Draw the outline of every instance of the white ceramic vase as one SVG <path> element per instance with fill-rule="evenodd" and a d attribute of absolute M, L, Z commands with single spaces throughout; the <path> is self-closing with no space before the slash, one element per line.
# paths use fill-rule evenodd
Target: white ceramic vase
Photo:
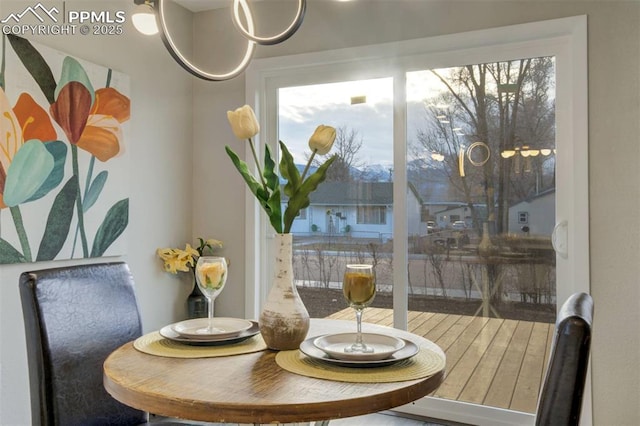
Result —
<path fill-rule="evenodd" d="M 294 280 L 292 259 L 293 255 L 291 234 L 275 234 L 276 251 L 273 282 L 265 304 L 259 318 L 260 331 L 265 342 L 270 349 L 277 350 L 286 350 L 297 349 L 302 341 L 306 338 L 309 328 L 309 314 L 297 291 Z"/>

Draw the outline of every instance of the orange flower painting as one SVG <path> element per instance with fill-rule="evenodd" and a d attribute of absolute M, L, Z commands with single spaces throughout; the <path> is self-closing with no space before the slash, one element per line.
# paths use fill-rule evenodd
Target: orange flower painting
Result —
<path fill-rule="evenodd" d="M 2 43 L 0 81 L 0 210 L 0 263 L 13 263 L 96 257 L 124 253 L 124 234 L 128 225 L 128 197 L 126 193 L 128 172 L 126 149 L 126 124 L 130 118 L 130 100 L 127 95 L 129 79 L 111 69 L 88 63 L 13 35 L 5 35 L 7 43 Z M 25 76 L 30 76 L 25 86 Z"/>

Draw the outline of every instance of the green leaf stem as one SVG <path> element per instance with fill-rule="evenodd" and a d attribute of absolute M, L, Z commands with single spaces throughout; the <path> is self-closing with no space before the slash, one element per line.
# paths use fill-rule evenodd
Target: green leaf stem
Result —
<path fill-rule="evenodd" d="M 27 259 L 7 241 L 0 238 L 0 263 L 4 264 L 13 263 L 26 263 Z"/>
<path fill-rule="evenodd" d="M 264 175 L 267 187 L 270 191 L 270 195 L 267 201 L 267 205 L 269 208 L 268 214 L 270 222 L 276 232 L 282 233 L 282 224 L 281 201 L 279 177 L 275 171 L 276 165 L 275 161 L 272 158 L 271 151 L 268 145 L 265 145 L 265 160 Z"/>
<path fill-rule="evenodd" d="M 77 176 L 72 176 L 63 187 L 56 197 L 48 215 L 46 227 L 39 248 L 36 261 L 47 261 L 55 259 L 62 248 L 66 240 L 69 233 L 74 208 L 78 191 L 78 181 Z"/>
<path fill-rule="evenodd" d="M 82 198 L 79 183 L 77 186 L 76 206 L 77 220 L 77 226 L 79 230 L 83 253 L 83 257 L 89 257 L 89 252 L 87 238 L 84 223 L 84 210 L 82 206 L 83 201 Z M 78 148 L 76 144 L 71 145 L 73 175 L 79 180 Z M 73 246 L 75 251 L 75 239 Z"/>
<path fill-rule="evenodd" d="M 20 206 L 14 206 L 9 208 L 14 222 L 15 227 L 23 252 L 23 256 L 27 263 L 32 261 L 32 255 L 30 246 L 24 225 L 21 212 L 20 210 Z"/>
<path fill-rule="evenodd" d="M 269 168 L 269 171 L 265 171 L 266 179 L 264 186 L 257 181 L 249 171 L 247 164 L 243 161 L 227 145 L 225 149 L 232 161 L 234 165 L 244 179 L 251 191 L 257 199 L 267 214 L 272 225 L 279 234 L 282 230 L 282 225 L 280 199 L 280 192 L 278 178 L 274 171 L 275 164 L 271 158 L 271 154 L 269 150 L 265 150 L 265 170 Z"/>
<path fill-rule="evenodd" d="M 282 157 L 280 164 L 280 173 L 287 181 L 287 182 L 284 188 L 284 192 L 287 196 L 291 197 L 300 185 L 300 174 L 298 169 L 295 164 L 293 157 L 284 143 L 280 140 L 279 144 L 281 149 Z"/>
<path fill-rule="evenodd" d="M 126 198 L 115 203 L 108 211 L 103 222 L 98 229 L 92 246 L 91 257 L 102 257 L 109 247 L 124 231 L 128 224 L 129 200 L 130 199 Z"/>
<path fill-rule="evenodd" d="M 326 178 L 326 173 L 331 164 L 332 164 L 338 156 L 334 155 L 323 164 L 298 187 L 290 197 L 284 215 L 284 233 L 289 233 L 293 222 L 301 209 L 308 207 L 310 200 L 309 196 Z"/>
<path fill-rule="evenodd" d="M 108 171 L 101 171 L 96 177 L 91 184 L 86 193 L 83 204 L 83 212 L 87 212 L 91 206 L 93 206 L 99 197 L 106 182 L 108 175 Z"/>
<path fill-rule="evenodd" d="M 253 193 L 260 202 L 264 206 L 269 197 L 269 195 L 262 185 L 253 177 L 249 171 L 247 164 L 239 158 L 237 154 L 227 146 L 224 148 L 231 159 L 234 165 L 244 179 L 252 193 Z"/>
<path fill-rule="evenodd" d="M 273 191 L 274 189 L 279 187 L 279 179 L 277 173 L 275 172 L 276 166 L 275 161 L 273 160 L 270 147 L 267 144 L 265 147 L 265 163 L 264 172 L 265 182 L 268 188 Z"/>
<path fill-rule="evenodd" d="M 306 207 L 310 204 L 309 196 L 326 178 L 326 172 L 337 156 L 333 156 L 322 165 L 312 174 L 303 181 L 295 164 L 293 157 L 285 145 L 280 141 L 282 156 L 279 166 L 280 173 L 287 181 L 283 191 L 289 198 L 284 215 L 282 214 L 280 180 L 276 172 L 276 164 L 273 159 L 269 146 L 265 145 L 264 173 L 261 180 L 264 184 L 259 183 L 249 171 L 247 164 L 239 158 L 237 154 L 229 147 L 224 148 L 252 192 L 264 209 L 275 232 L 280 233 L 289 233 L 293 222 L 301 209 Z"/>

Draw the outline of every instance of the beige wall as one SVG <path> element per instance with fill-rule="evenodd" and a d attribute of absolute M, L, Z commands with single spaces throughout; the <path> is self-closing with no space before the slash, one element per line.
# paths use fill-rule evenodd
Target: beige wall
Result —
<path fill-rule="evenodd" d="M 639 142 L 640 128 L 640 3 L 635 1 L 515 1 L 501 2 L 479 1 L 389 1 L 364 0 L 345 3 L 311 1 L 308 5 L 306 17 L 301 29 L 287 42 L 280 45 L 258 47 L 257 57 L 268 57 L 432 36 L 577 15 L 587 15 L 589 30 L 589 114 L 591 290 L 596 307 L 592 359 L 593 373 L 594 425 L 640 425 L 640 292 L 638 282 L 640 274 L 640 222 L 635 219 L 640 208 Z M 224 111 L 245 104 L 244 77 L 229 82 L 215 83 L 196 82 L 194 94 L 197 114 L 207 118 L 195 120 L 195 148 L 203 165 L 207 162 L 212 166 L 212 174 L 202 178 L 213 184 L 227 176 L 220 197 L 228 207 L 217 212 L 215 221 L 227 224 L 222 238 L 232 238 L 240 244 L 244 239 L 244 224 L 237 219 L 244 206 L 244 199 L 236 195 L 242 193 L 244 184 L 236 177 L 220 145 L 230 143 L 235 149 L 242 148 L 228 130 Z M 222 313 L 230 314 L 242 311 L 244 299 L 240 288 L 224 291 Z M 282 12 L 274 2 L 256 4 L 261 22 L 283 22 Z M 214 211 L 219 202 L 195 198 L 194 205 L 196 212 L 194 227 L 205 229 L 207 220 L 197 213 Z M 632 220 L 611 217 L 611 206 L 616 206 L 616 211 L 627 211 Z M 207 34 L 202 16 L 198 33 Z M 265 28 L 263 34 L 273 33 L 276 28 Z M 243 275 L 236 268 L 237 278 Z"/>

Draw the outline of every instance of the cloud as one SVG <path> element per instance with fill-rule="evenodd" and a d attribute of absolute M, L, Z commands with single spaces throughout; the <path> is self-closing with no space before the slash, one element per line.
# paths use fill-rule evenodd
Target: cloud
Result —
<path fill-rule="evenodd" d="M 297 162 L 304 163 L 309 154 L 308 141 L 316 126 L 322 124 L 356 131 L 363 144 L 357 159 L 366 165 L 380 165 L 387 168 L 393 165 L 393 78 L 384 78 L 281 88 L 278 93 L 279 113 L 279 139 L 286 143 Z M 424 108 L 425 102 L 437 96 L 443 89 L 442 83 L 430 71 L 416 71 L 407 73 L 407 138 L 409 142 L 415 141 L 418 130 L 424 126 L 425 113 Z M 366 102 L 352 105 L 350 100 L 354 96 L 366 96 Z M 450 69 L 440 69 L 439 74 L 450 75 Z"/>
<path fill-rule="evenodd" d="M 315 85 L 281 89 L 279 93 L 279 139 L 286 143 L 297 162 L 305 162 L 309 151 L 307 143 L 309 138 L 317 126 L 321 124 L 356 131 L 364 146 L 358 154 L 358 159 L 367 164 L 391 164 L 393 155 L 392 82 L 390 78 L 371 80 Z M 368 97 L 366 103 L 351 105 L 351 96 L 362 96 Z"/>

